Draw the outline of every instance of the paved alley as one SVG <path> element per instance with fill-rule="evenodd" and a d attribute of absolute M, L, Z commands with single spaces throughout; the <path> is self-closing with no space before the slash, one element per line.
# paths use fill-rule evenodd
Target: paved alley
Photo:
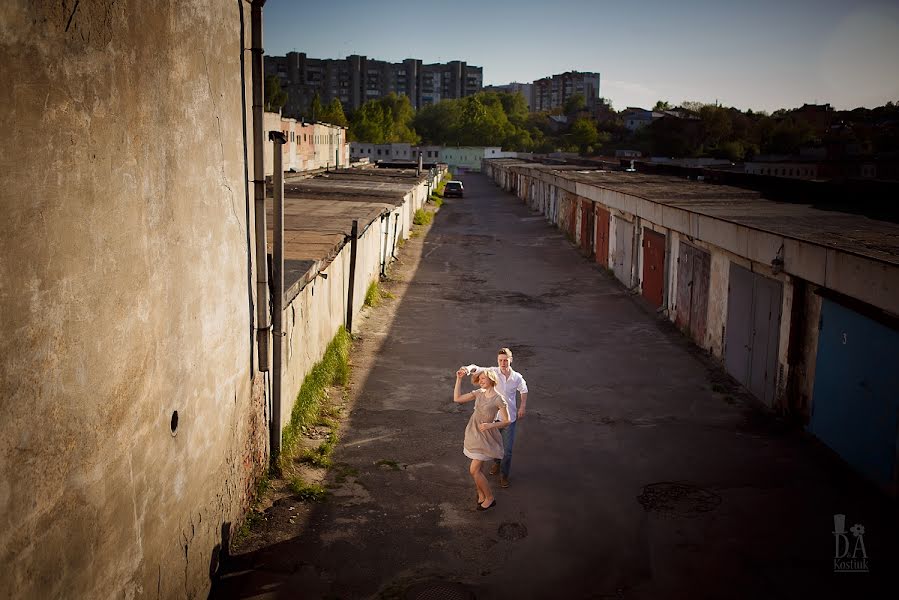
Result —
<path fill-rule="evenodd" d="M 754 408 L 751 400 L 715 364 L 593 262 L 581 257 L 560 232 L 480 174 L 465 174 L 466 198 L 447 200 L 426 235 L 409 240 L 385 287 L 395 294 L 358 326 L 350 394 L 352 410 L 345 418 L 334 460 L 349 466 L 351 475 L 328 477 L 333 487 L 329 500 L 313 505 L 303 526 L 284 530 L 281 541 L 232 556 L 211 594 L 216 598 L 697 598 L 898 597 L 895 566 L 899 553 L 896 505 L 844 467 L 813 438 Z M 530 390 L 527 415 L 519 422 L 509 489 L 501 489 L 493 477 L 497 508 L 478 513 L 461 441 L 472 406 L 452 403 L 454 372 L 463 363 L 495 364 L 498 347 L 512 348 L 515 368 L 526 377 Z M 870 573 L 834 573 L 834 514 L 845 514 L 846 526 L 862 524 Z M 285 498 L 270 510 L 284 514 L 299 502 Z"/>

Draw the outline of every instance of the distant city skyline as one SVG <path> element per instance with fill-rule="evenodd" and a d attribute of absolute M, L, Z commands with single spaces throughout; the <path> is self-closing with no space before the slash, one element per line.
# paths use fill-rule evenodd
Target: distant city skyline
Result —
<path fill-rule="evenodd" d="M 600 72 L 601 94 L 619 110 L 631 105 L 649 108 L 658 100 L 716 102 L 737 108 L 770 111 L 813 103 L 829 103 L 839 110 L 899 101 L 899 5 L 864 1 L 851 4 L 835 0 L 761 1 L 736 5 L 694 0 L 674 4 L 649 0 L 638 5 L 605 4 L 582 0 L 563 0 L 553 3 L 500 0 L 485 2 L 459 0 L 450 7 L 389 0 L 374 5 L 353 0 L 336 3 L 299 3 L 286 0 L 269 0 L 265 6 L 265 52 L 271 56 L 296 51 L 318 58 L 341 58 L 354 54 L 395 62 L 417 57 L 427 63 L 458 60 L 483 67 L 484 85 L 526 82 L 570 70 Z"/>

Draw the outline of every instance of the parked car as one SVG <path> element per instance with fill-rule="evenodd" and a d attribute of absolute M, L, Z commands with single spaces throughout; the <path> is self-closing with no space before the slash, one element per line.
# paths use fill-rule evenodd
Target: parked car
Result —
<path fill-rule="evenodd" d="M 452 180 L 447 182 L 444 188 L 443 193 L 443 197 L 457 196 L 458 197 L 464 197 L 464 188 L 462 182 L 456 180 Z"/>

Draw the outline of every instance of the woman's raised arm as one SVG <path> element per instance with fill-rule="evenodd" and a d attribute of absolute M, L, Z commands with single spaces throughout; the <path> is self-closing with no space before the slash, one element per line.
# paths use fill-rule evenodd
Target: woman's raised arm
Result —
<path fill-rule="evenodd" d="M 467 372 L 463 367 L 456 372 L 456 379 L 454 388 L 453 399 L 454 403 L 465 403 L 474 400 L 475 396 L 473 393 L 460 394 L 460 385 L 462 378 L 466 376 Z"/>

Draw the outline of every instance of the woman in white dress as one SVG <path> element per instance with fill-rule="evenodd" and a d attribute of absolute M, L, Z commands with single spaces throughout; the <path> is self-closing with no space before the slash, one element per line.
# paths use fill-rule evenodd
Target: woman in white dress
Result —
<path fill-rule="evenodd" d="M 478 384 L 480 388 L 469 393 L 460 394 L 461 381 L 468 373 L 464 367 L 457 371 L 453 399 L 457 403 L 475 402 L 474 410 L 465 431 L 463 453 L 471 459 L 469 471 L 477 488 L 478 500 L 478 510 L 487 510 L 497 505 L 487 478 L 482 471 L 482 465 L 495 459 L 501 459 L 503 455 L 503 446 L 502 437 L 499 430 L 511 423 L 506 400 L 495 388 L 497 381 L 495 373 L 491 370 L 482 371 L 478 376 Z M 499 410 L 502 420 L 493 422 Z"/>

